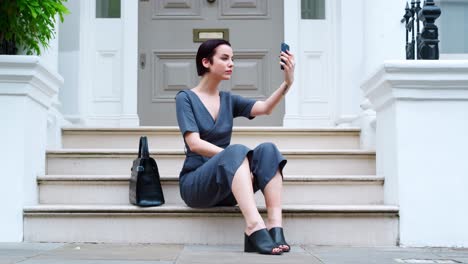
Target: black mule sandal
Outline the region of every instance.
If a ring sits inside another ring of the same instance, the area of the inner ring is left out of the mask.
[[[290,246],[285,240],[283,229],[282,227],[274,227],[269,230],[269,233],[273,240],[277,245],[279,245],[283,252],[289,252],[291,247]],[[280,246],[287,246],[288,248],[289,249],[284,249],[284,248]]]
[[[283,254],[281,250],[271,237],[266,228],[253,232],[249,237],[245,233],[244,250],[246,252],[257,252],[261,254],[279,255]],[[276,248],[280,249],[278,252],[272,251]]]

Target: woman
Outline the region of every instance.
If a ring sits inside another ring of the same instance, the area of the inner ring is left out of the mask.
[[[180,91],[176,97],[177,120],[185,142],[186,158],[180,176],[180,192],[182,198],[189,207],[203,208],[217,206],[233,206],[238,204],[246,222],[245,235],[245,251],[277,255],[290,250],[290,246],[285,241],[282,226],[281,195],[282,185],[282,170],[287,161],[273,143],[264,143],[251,150],[242,145],[230,145],[234,117],[242,116],[252,119],[256,116],[270,114],[292,85],[294,76],[294,56],[290,53],[281,52],[280,63],[284,68],[284,81],[276,91],[265,101],[257,101],[218,90],[218,86],[222,80],[230,80],[233,69],[233,52],[229,42],[222,40],[208,40],[199,47],[196,58],[198,75],[203,77],[195,88]],[[260,189],[264,193],[266,203],[268,219],[266,226],[258,211],[254,198],[254,192]]]

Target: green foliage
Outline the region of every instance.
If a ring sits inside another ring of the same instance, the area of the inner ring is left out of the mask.
[[[3,40],[12,41],[19,47],[23,49],[29,55],[35,53],[40,55],[41,51],[41,46],[47,49],[49,41],[55,36],[54,26],[55,28],[55,18],[58,13],[61,23],[64,20],[63,15],[69,13],[69,10],[62,4],[68,0],[0,0],[0,44]]]

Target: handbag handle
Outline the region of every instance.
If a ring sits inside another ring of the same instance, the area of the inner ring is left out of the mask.
[[[147,137],[145,136],[141,136],[140,139],[139,145],[139,149],[138,158],[147,158],[149,157],[149,153],[148,146]]]

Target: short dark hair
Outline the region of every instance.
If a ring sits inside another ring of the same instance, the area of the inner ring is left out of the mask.
[[[224,44],[225,45],[231,46],[231,45],[228,41],[221,39],[209,39],[211,40],[207,40],[200,45],[196,56],[196,61],[197,71],[199,76],[203,76],[205,73],[209,71],[208,69],[203,66],[202,61],[203,58],[207,58],[212,64],[213,60],[213,56],[216,54],[215,53],[217,47]]]

